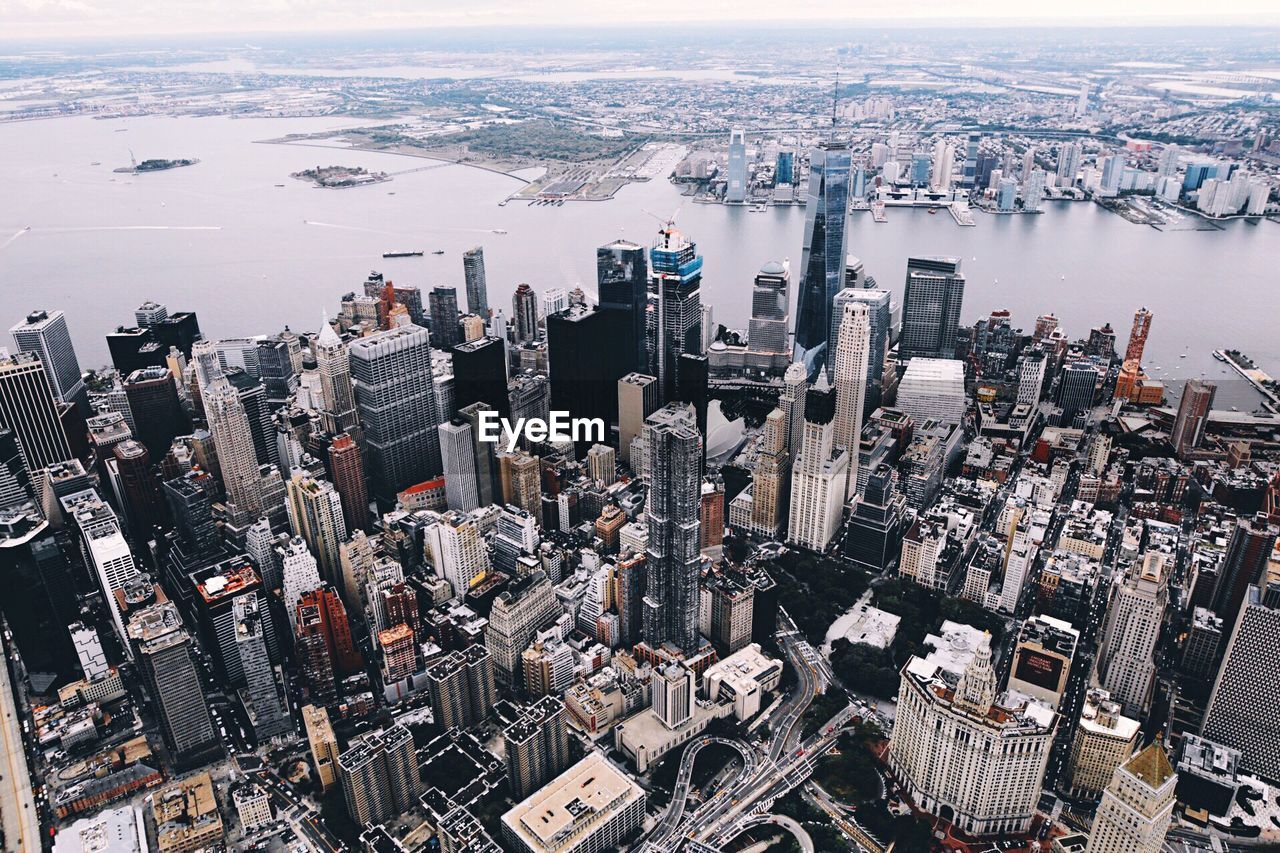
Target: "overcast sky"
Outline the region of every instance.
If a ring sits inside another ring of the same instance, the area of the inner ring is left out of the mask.
[[[1058,23],[1175,23],[1183,20],[1274,24],[1280,21],[1275,0],[1221,0],[1213,4],[1188,0],[1081,0],[1051,3],[1038,0],[917,0],[893,2],[882,0],[643,0],[0,0],[0,38],[208,32],[303,31],[413,27],[515,25],[592,26],[691,21],[760,22],[784,18],[789,21],[817,20],[926,22],[931,19]]]

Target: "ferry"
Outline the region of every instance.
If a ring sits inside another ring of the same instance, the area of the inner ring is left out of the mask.
[[[443,255],[445,252],[441,249],[436,249],[438,250],[433,250],[432,254],[435,255]]]
[[[765,204],[762,203],[751,206],[748,210],[753,213],[760,212],[766,212],[767,208]]]
[[[393,251],[381,253],[383,258],[419,257],[423,256],[424,252],[422,251]]]
[[[496,229],[492,229],[492,233],[500,235],[504,235],[508,233],[506,229],[494,228]]]

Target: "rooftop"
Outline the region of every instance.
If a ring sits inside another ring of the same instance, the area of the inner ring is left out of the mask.
[[[585,826],[621,809],[634,800],[645,798],[642,790],[598,753],[593,753],[504,814],[503,823],[531,850],[548,852],[572,848],[571,838]]]

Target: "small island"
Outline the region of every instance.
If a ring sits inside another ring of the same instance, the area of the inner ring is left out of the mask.
[[[113,172],[120,173],[131,173],[136,174],[141,173],[161,171],[195,165],[201,161],[197,159],[148,159],[140,162],[134,161],[131,166],[116,168]]]
[[[370,172],[362,167],[329,166],[325,167],[317,167],[290,174],[292,178],[313,182],[316,187],[340,189],[377,183],[391,180],[385,172]]]

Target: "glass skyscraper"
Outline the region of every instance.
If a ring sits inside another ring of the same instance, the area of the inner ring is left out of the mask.
[[[823,368],[829,368],[828,343],[833,297],[844,287],[847,213],[851,162],[850,152],[846,143],[828,142],[812,150],[810,157],[810,170],[804,241],[802,247],[802,273],[798,303],[794,354],[795,360],[804,364],[811,382]]]
[[[658,297],[657,325],[654,352],[654,373],[659,378],[662,401],[683,399],[680,395],[678,373],[681,354],[701,354],[702,332],[702,311],[700,297],[701,272],[703,260],[696,250],[696,245],[674,229],[667,228],[650,252],[650,267]]]

